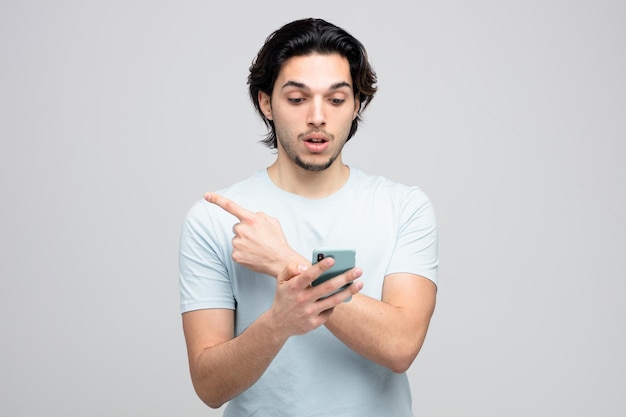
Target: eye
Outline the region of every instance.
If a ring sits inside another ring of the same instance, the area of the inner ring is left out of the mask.
[[[288,101],[293,104],[298,104],[303,102],[304,100],[304,98],[301,98],[297,97],[295,98],[288,98]]]
[[[340,105],[344,103],[345,101],[345,99],[337,98],[330,98],[329,100],[332,104],[336,105]]]

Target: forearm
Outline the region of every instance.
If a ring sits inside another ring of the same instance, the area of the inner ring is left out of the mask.
[[[392,305],[383,301],[377,300],[362,294],[356,294],[351,301],[337,306],[330,318],[326,323],[326,327],[339,339],[354,351],[371,360],[395,372],[403,372],[408,369],[419,352],[425,339],[434,307],[434,299],[431,306],[427,305],[417,311]],[[431,304],[426,299],[425,304]]]
[[[190,369],[194,387],[199,397],[208,405],[213,408],[217,408],[244,391],[252,385],[260,378],[286,341],[287,337],[276,332],[266,314],[264,314],[240,335],[227,341],[203,350],[195,358],[191,359]]]

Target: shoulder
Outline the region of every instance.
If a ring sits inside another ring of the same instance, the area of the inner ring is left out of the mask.
[[[431,205],[431,201],[427,194],[417,185],[412,185],[399,182],[380,175],[370,175],[359,169],[355,168],[350,168],[353,172],[353,186],[356,191],[371,194],[378,198],[385,198],[399,204],[427,205]]]

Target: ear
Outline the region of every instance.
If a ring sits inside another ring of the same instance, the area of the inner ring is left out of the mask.
[[[261,91],[259,91],[258,96],[258,100],[260,108],[262,112],[268,120],[273,120],[272,116],[271,99],[269,95]]]
[[[360,100],[358,96],[359,95],[355,95],[355,106],[352,120],[355,120],[360,110]]]

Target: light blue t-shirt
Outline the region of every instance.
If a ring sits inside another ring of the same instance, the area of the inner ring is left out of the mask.
[[[286,192],[274,185],[265,170],[259,171],[249,178],[217,192],[253,212],[262,212],[279,220],[289,245],[308,260],[316,247],[343,247],[356,249],[356,265],[362,269],[363,294],[380,300],[385,276],[393,273],[404,272],[420,275],[437,283],[438,254],[436,221],[431,201],[418,187],[400,184],[378,176],[369,176],[355,168],[350,168],[350,177],[344,186],[331,196],[321,199],[309,199]],[[354,417],[412,416],[410,390],[406,374],[398,374],[357,355],[323,326],[307,334],[290,338],[262,376],[253,386],[229,402],[223,416],[303,417],[310,416]],[[239,220],[214,204],[200,200],[189,210],[183,225],[179,251],[181,312],[211,308],[236,309],[235,335],[240,334],[271,306],[274,299],[276,282],[274,278],[251,271],[235,263],[231,257],[233,232],[232,227]]]

